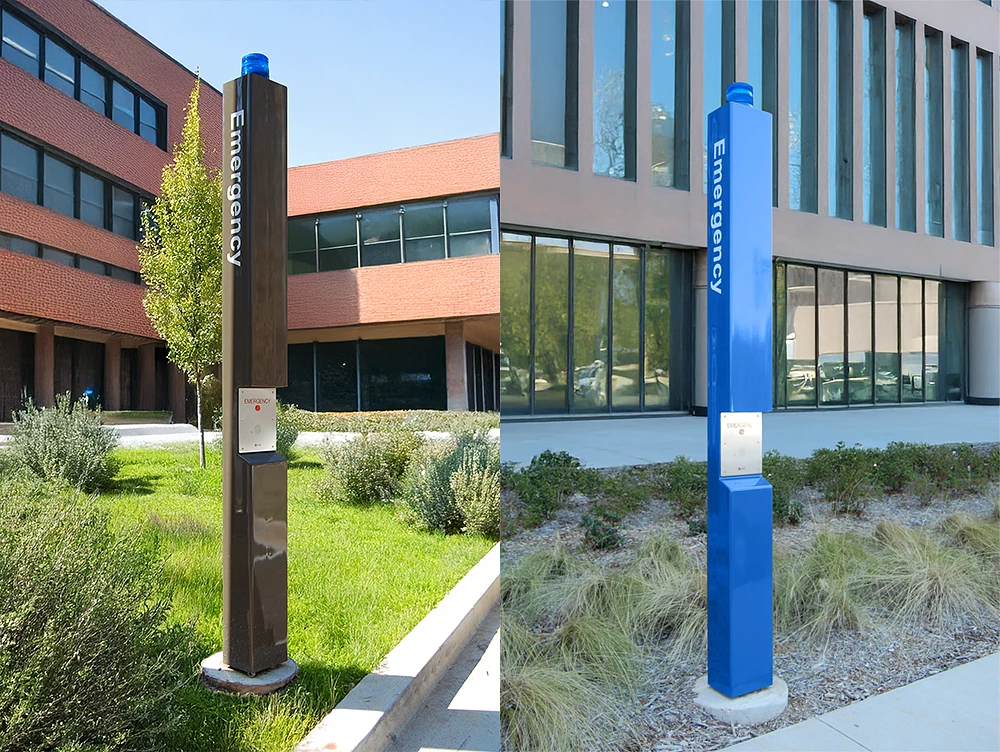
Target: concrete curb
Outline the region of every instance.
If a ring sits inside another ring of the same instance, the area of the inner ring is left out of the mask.
[[[364,678],[295,748],[294,752],[382,752],[409,721],[465,646],[482,620],[499,600],[500,590],[499,544],[496,544],[442,600],[389,654],[378,669]]]

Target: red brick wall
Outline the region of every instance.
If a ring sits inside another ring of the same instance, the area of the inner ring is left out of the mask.
[[[27,316],[77,324],[103,330],[159,339],[146,317],[142,304],[144,289],[138,285],[96,275],[0,249],[0,267],[3,271],[3,282],[0,286],[0,310]]]
[[[78,253],[102,261],[137,271],[139,267],[135,241],[96,227],[46,208],[19,199],[9,194],[0,192],[0,233],[9,233],[45,244],[58,249]],[[0,275],[0,291],[7,285]]]
[[[288,281],[288,317],[290,329],[308,329],[383,322],[387,323],[433,319],[446,319],[499,313],[500,257],[493,255],[400,264],[291,276]]]
[[[23,5],[37,14],[108,66],[156,96],[168,106],[167,146],[169,151],[180,138],[186,104],[195,80],[193,75],[161,52],[156,47],[89,0],[20,0]],[[203,138],[210,154],[209,165],[221,166],[222,124],[222,95],[203,85],[200,107]],[[94,113],[80,103],[75,103],[79,107],[72,110],[95,115],[121,136],[129,135],[143,144],[147,143],[137,135],[130,134],[111,120]],[[153,185],[148,190],[159,189],[159,170],[167,160],[166,153],[149,145],[161,157]],[[90,132],[71,122],[61,118],[62,125],[70,133]],[[75,101],[39,81],[40,85],[68,104]],[[14,101],[23,104],[23,91]],[[113,171],[117,175],[125,176],[125,172]],[[0,120],[6,120],[5,114],[0,114]]]
[[[288,216],[295,216],[419,199],[490,190],[499,191],[499,134],[489,135],[457,140],[318,164],[291,168],[288,177]]]

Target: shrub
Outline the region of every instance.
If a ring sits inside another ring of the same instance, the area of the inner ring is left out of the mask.
[[[175,694],[192,676],[191,655],[198,654],[189,628],[167,625],[170,594],[163,591],[154,555],[137,535],[115,533],[105,513],[77,494],[66,498],[20,498],[8,488],[0,499],[0,641],[0,750],[158,750],[170,748],[166,735],[184,718]]]
[[[318,413],[293,407],[289,414],[290,419],[300,431],[368,433],[390,430],[431,431],[446,432],[454,435],[499,428],[499,414],[495,412],[462,412],[431,410],[417,410],[337,413]]]
[[[277,412],[276,441],[277,452],[290,461],[293,457],[292,448],[298,438],[299,430],[294,422],[289,419],[289,408],[280,402],[276,403]]]
[[[875,481],[886,493],[903,491],[917,478],[921,460],[929,448],[927,445],[898,442],[890,442],[885,448],[877,452],[877,466],[874,473]]]
[[[577,491],[582,477],[591,486],[595,482],[594,473],[582,469],[579,461],[565,452],[556,453],[546,450],[531,460],[528,466],[509,475],[509,486],[526,509],[524,523],[528,526],[540,523],[562,506],[565,497]]]
[[[324,490],[324,495],[333,496],[348,504],[366,505],[388,501],[399,492],[404,474],[412,456],[422,443],[420,437],[411,431],[396,430],[385,432],[366,434],[339,444],[329,443],[322,448],[321,453],[327,474],[328,485]]]
[[[36,476],[48,482],[64,483],[76,488],[92,491],[107,485],[116,474],[121,464],[111,455],[118,443],[117,434],[101,425],[99,411],[89,411],[85,397],[71,404],[70,394],[56,395],[54,408],[39,408],[30,399],[23,411],[15,413],[10,450],[16,461]]]
[[[819,484],[823,488],[826,498],[833,503],[837,511],[848,513],[861,513],[875,490],[873,483],[874,472],[877,466],[878,452],[864,449],[859,445],[848,447],[840,440],[834,449],[820,449],[815,451],[808,462],[806,476],[810,482]]]
[[[500,480],[499,448],[487,436],[484,431],[463,435],[453,442],[430,446],[412,465],[405,478],[405,489],[401,501],[405,516],[422,528],[448,533],[464,531],[495,536],[499,534],[500,515],[499,502]]]
[[[598,505],[585,513],[582,518],[581,526],[584,530],[584,541],[589,547],[601,550],[615,548],[621,545],[623,538],[618,526],[621,520],[621,516],[602,505]]]
[[[803,476],[799,461],[793,457],[781,454],[772,449],[763,455],[763,475],[771,485],[773,490],[772,503],[774,524],[796,524],[801,521],[803,510],[801,502],[792,500],[792,494],[802,486]]]

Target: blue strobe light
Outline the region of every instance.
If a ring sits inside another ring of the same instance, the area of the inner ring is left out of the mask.
[[[255,73],[269,79],[269,64],[267,56],[261,53],[250,53],[243,56],[242,61],[242,75],[246,75],[251,73]]]

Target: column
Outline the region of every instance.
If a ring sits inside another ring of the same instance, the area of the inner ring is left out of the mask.
[[[155,410],[156,385],[155,380],[155,344],[148,344],[138,347],[138,376],[139,410],[148,411]]]
[[[107,411],[117,411],[121,409],[121,377],[120,373],[121,363],[121,340],[117,337],[112,337],[105,344],[105,351],[104,376],[102,408]]]
[[[186,389],[187,379],[183,372],[171,362],[168,366],[168,391],[169,409],[173,412],[172,422],[178,424],[187,422],[186,405]]]
[[[697,249],[694,258],[694,315],[695,335],[694,356],[695,360],[692,411],[696,415],[707,416],[708,392],[708,321],[707,317],[708,291],[708,250]]]
[[[966,401],[972,404],[1000,405],[1000,282],[972,282],[969,287],[968,334],[968,389]]]
[[[464,321],[455,321],[445,323],[446,350],[447,406],[450,411],[469,411],[467,383],[466,349],[464,335]]]
[[[50,325],[42,325],[35,334],[34,398],[37,406],[52,406],[54,402],[54,327]]]

